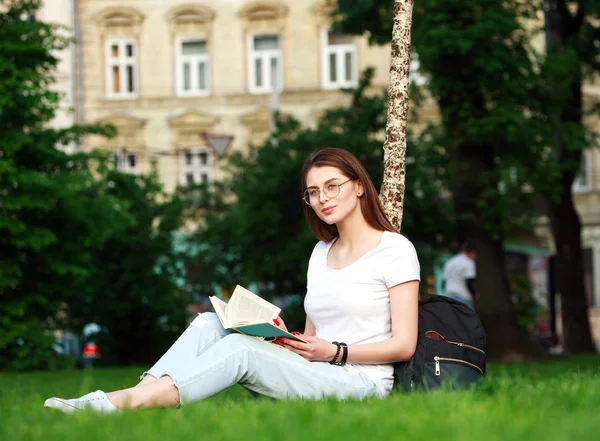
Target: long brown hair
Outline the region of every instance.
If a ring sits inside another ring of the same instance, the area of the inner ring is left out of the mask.
[[[328,166],[337,168],[347,177],[361,182],[366,193],[360,198],[361,211],[367,223],[376,230],[383,231],[397,232],[385,215],[378,195],[374,185],[363,166],[353,154],[345,150],[337,148],[324,148],[314,152],[305,160],[302,171],[302,195],[307,188],[306,179],[308,172],[314,167],[323,167]],[[306,219],[311,232],[321,241],[328,242],[340,235],[335,224],[329,225],[318,217],[311,206],[302,202]]]

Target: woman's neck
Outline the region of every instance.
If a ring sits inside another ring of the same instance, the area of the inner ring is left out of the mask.
[[[381,232],[370,226],[359,211],[358,215],[350,218],[346,218],[343,222],[336,224],[339,235],[337,246],[350,249],[361,248],[363,244],[372,242],[373,238],[380,239]]]

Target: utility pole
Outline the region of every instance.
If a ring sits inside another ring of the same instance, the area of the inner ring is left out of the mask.
[[[274,146],[278,146],[277,129],[277,114],[279,107],[279,83],[278,79],[279,75],[279,67],[277,63],[276,67],[271,70],[271,83],[272,87],[271,100],[271,114],[270,123],[271,141]]]

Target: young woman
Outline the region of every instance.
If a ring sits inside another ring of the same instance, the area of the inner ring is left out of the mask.
[[[302,171],[303,203],[309,228],[319,240],[310,257],[305,301],[306,321],[303,337],[307,344],[286,339],[281,346],[260,339],[226,331],[213,313],[200,314],[153,368],[143,374],[141,382],[135,387],[108,393],[96,391],[77,399],[49,398],[43,406],[71,412],[86,408],[102,412],[112,412],[120,409],[185,405],[211,396],[237,383],[256,393],[279,399],[292,398],[318,399],[327,396],[346,398],[383,397],[391,390],[393,383],[393,362],[407,360],[414,354],[417,339],[419,264],[414,247],[405,237],[397,233],[384,215],[375,187],[361,164],[351,153],[340,149],[326,148],[315,152],[306,160]]]

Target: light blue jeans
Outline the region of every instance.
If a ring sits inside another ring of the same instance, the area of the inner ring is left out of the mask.
[[[474,310],[474,303],[472,299],[465,299],[456,295],[448,294],[448,297],[463,303],[470,307],[470,308]]]
[[[238,383],[252,392],[278,399],[295,398],[317,399],[329,396],[340,398],[364,398],[370,396],[383,396],[373,381],[365,374],[355,367],[350,365],[340,366],[332,365],[326,362],[310,362],[297,354],[256,337],[252,337],[225,330],[214,313],[205,313],[198,316],[172,346],[150,370],[141,375],[142,379],[147,373],[157,378],[169,375],[180,392],[180,404],[186,404],[207,398],[233,385]]]

